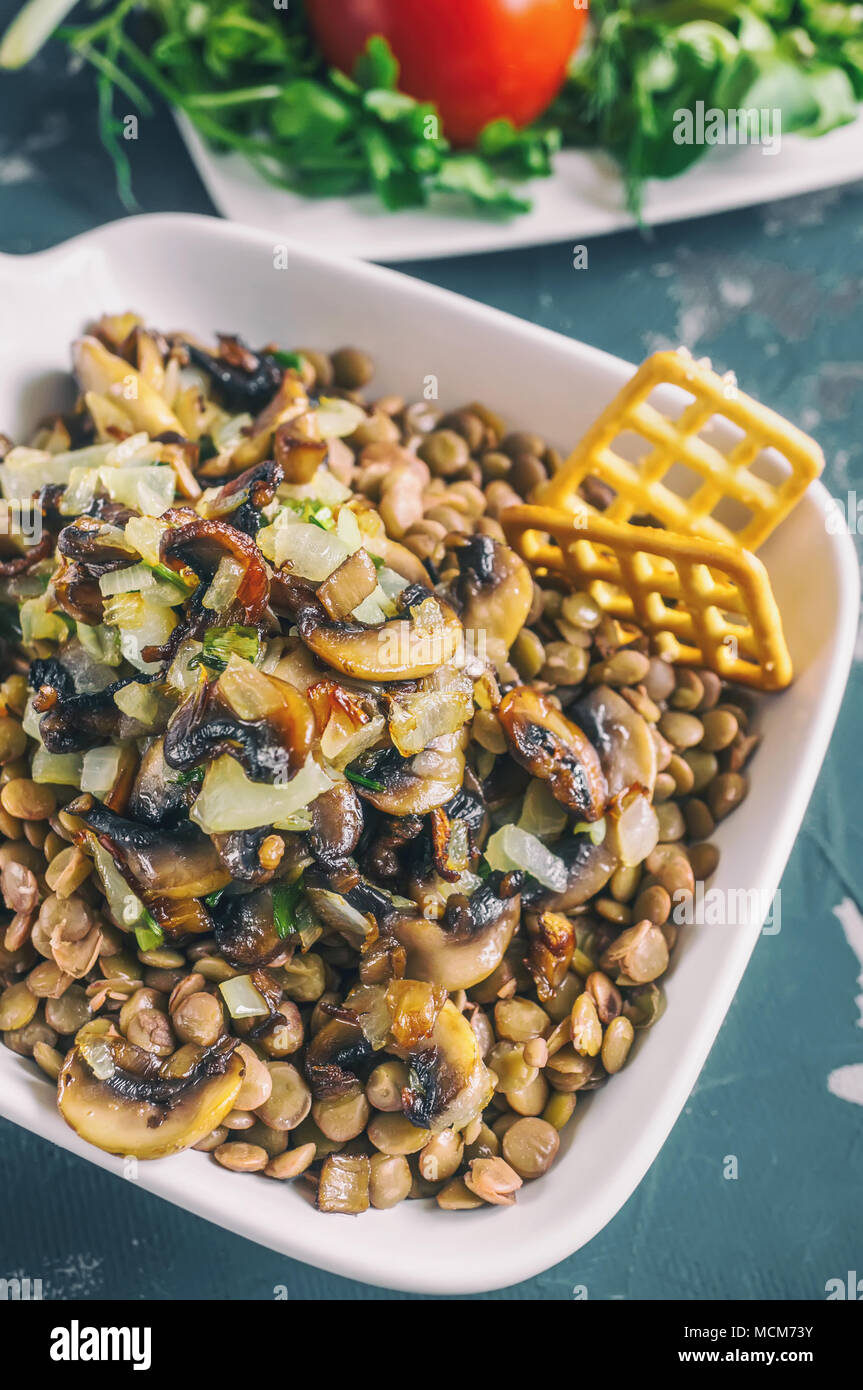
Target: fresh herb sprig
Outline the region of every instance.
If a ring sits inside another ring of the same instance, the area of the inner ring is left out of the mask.
[[[133,202],[122,120],[116,115],[114,98],[119,94],[140,116],[150,114],[152,92],[184,114],[207,140],[250,161],[269,183],[310,196],[334,196],[371,191],[391,210],[424,205],[439,190],[463,196],[495,214],[511,215],[530,206],[514,186],[528,177],[549,173],[557,137],[543,128],[519,133],[508,121],[498,121],[486,129],[473,153],[453,152],[443,136],[435,108],[397,91],[399,66],[384,38],[373,37],[350,77],[327,66],[313,42],[299,0],[282,10],[259,0],[115,0],[93,23],[58,28],[56,35],[97,71],[101,137],[114,162],[119,193],[127,207]],[[34,14],[56,6],[56,0],[31,0]]]
[[[302,876],[291,884],[280,883],[274,887],[272,895],[274,925],[279,939],[285,939],[298,931],[297,910],[303,898],[304,892]]]
[[[592,38],[578,60],[570,80],[545,119],[559,126],[564,144],[603,148],[615,156],[624,172],[630,208],[640,214],[645,180],[677,176],[710,151],[710,143],[681,139],[680,112],[693,111],[699,101],[706,110],[727,114],[740,111],[779,112],[779,132],[817,136],[855,119],[863,92],[863,37],[858,0],[591,0]]]

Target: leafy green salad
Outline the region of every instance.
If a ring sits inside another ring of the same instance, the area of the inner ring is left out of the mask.
[[[724,113],[750,107],[780,112],[782,132],[817,136],[856,119],[863,94],[863,3],[842,0],[592,0],[586,41],[577,49],[561,92],[540,118],[522,130],[505,117],[486,123],[471,147],[452,148],[430,102],[417,101],[399,89],[399,64],[385,36],[372,36],[349,74],[330,65],[316,44],[303,3],[294,0],[286,10],[260,0],[112,0],[79,25],[63,26],[70,0],[31,0],[12,23],[0,48],[0,64],[20,67],[51,34],[95,69],[102,137],[113,158],[120,193],[128,206],[134,202],[120,110],[149,115],[155,97],[181,111],[216,149],[237,151],[271,183],[313,198],[371,192],[390,210],[424,205],[440,193],[465,199],[484,212],[509,217],[530,208],[527,180],[552,173],[554,153],[562,147],[598,148],[611,154],[620,165],[631,209],[639,213],[645,179],[676,176],[706,153],[709,144],[675,140],[675,113],[699,103]]]

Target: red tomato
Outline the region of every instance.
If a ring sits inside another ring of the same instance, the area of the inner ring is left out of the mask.
[[[329,63],[349,73],[370,36],[380,34],[387,38],[401,66],[400,89],[418,99],[433,102],[440,111],[446,136],[456,145],[470,145],[488,121],[506,116],[519,127],[529,124],[547,108],[559,90],[587,18],[587,6],[579,8],[576,0],[306,0],[306,6],[316,38]]]

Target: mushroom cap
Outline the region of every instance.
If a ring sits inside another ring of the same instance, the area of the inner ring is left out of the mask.
[[[58,1106],[64,1119],[79,1136],[108,1153],[145,1159],[160,1158],[193,1146],[218,1126],[232,1108],[246,1070],[241,1056],[220,1044],[207,1050],[187,1078],[164,1079],[156,1059],[144,1052],[139,1059],[132,1056],[141,1050],[118,1038],[100,1037],[83,1039],[69,1053],[58,1077]],[[130,1060],[140,1066],[140,1075],[126,1068],[124,1063]],[[107,1073],[103,1080],[97,1076],[92,1065]]]
[[[468,910],[464,915],[465,926],[448,927],[447,920],[435,921],[419,914],[398,913],[388,921],[388,928],[407,951],[407,971],[410,976],[425,980],[451,991],[470,988],[488,977],[499,965],[519,923],[521,900],[518,894],[506,899],[498,898],[490,882],[477,889],[468,902]]]

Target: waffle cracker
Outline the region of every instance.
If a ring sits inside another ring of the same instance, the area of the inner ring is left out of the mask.
[[[561,470],[532,494],[532,503],[569,510],[585,506],[577,491],[586,478],[594,477],[609,485],[617,495],[602,515],[613,521],[626,522],[634,516],[649,517],[670,530],[756,550],[796,504],[806,487],[824,468],[823,454],[816,442],[774,412],[737,390],[736,386],[684,351],[662,351],[648,358],[591,427]],[[694,398],[675,420],[648,400],[654,390],[667,384],[677,386]],[[731,422],[740,436],[726,454],[701,435],[715,415]],[[767,448],[786,458],[791,471],[778,482],[769,482],[752,469]],[[623,446],[622,436],[637,436],[645,448],[635,464],[614,448]],[[685,475],[694,492],[685,497],[674,487]]]
[[[575,514],[550,508],[524,505],[506,510],[501,519],[508,540],[535,571],[567,576],[576,588],[588,592],[605,614],[634,623],[658,639],[658,649],[674,663],[708,666],[725,679],[763,690],[778,690],[790,684],[792,668],[778,610],[764,565],[748,551],[701,538],[613,521],[586,508]]]

